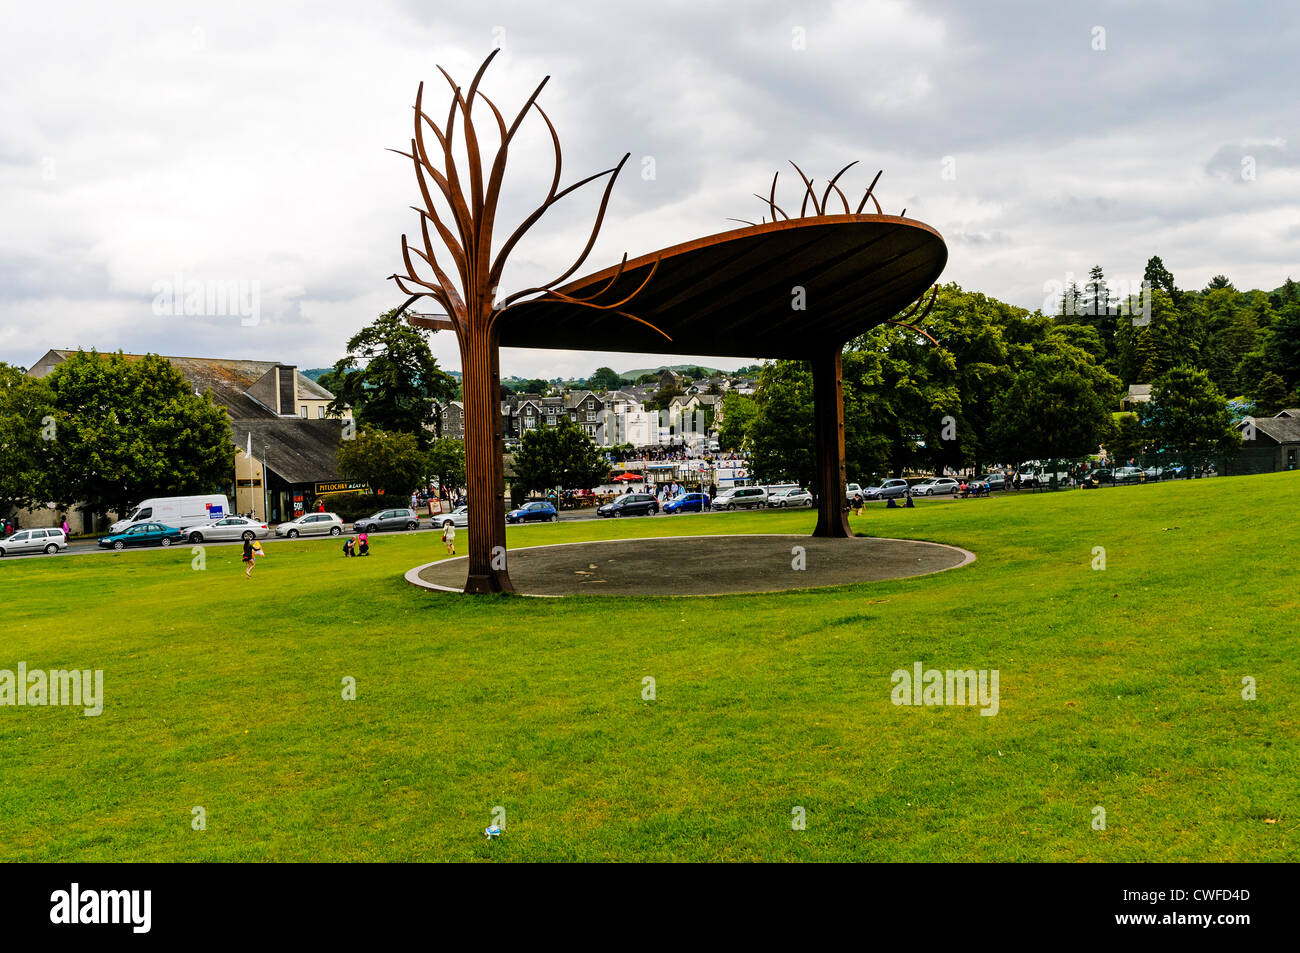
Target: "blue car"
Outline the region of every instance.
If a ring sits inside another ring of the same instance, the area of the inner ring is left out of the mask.
[[[664,514],[673,514],[687,512],[702,512],[710,508],[711,500],[707,494],[697,492],[681,494],[666,503],[663,508]]]
[[[531,502],[519,508],[509,511],[505,518],[507,523],[518,523],[544,521],[553,522],[559,519],[556,508],[550,502]]]
[[[130,527],[121,533],[109,535],[98,540],[99,547],[121,550],[129,546],[142,546],[159,545],[164,547],[186,542],[186,536],[181,530],[158,523],[139,523]]]

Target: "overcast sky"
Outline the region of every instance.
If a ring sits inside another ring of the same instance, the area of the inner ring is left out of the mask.
[[[493,46],[502,47],[483,89],[511,114],[545,74],[553,77],[540,98],[564,143],[564,184],[632,156],[615,189],[601,238],[582,272],[732,226],[727,217],[755,219],[774,170],[794,197],[790,158],[821,182],[850,160],[862,160],[843,180],[859,195],[878,168],[883,209],[929,222],[945,236],[951,253],[944,278],[1029,308],[1042,306],[1046,285],[1101,263],[1111,279],[1139,279],[1147,257],[1159,253],[1182,287],[1199,287],[1222,271],[1240,288],[1273,288],[1300,271],[1300,14],[1292,0],[1252,3],[769,2],[765,0],[568,3],[422,2],[54,2],[7,4],[0,44],[0,359],[26,367],[50,347],[275,360],[310,368],[334,363],[352,332],[404,299],[387,277],[400,268],[399,235],[416,230],[417,191],[409,162],[384,149],[407,147],[416,84],[425,79],[430,114],[445,117],[449,91],[435,63],[465,84]],[[555,277],[584,244],[600,188],[593,184],[551,212],[512,256],[503,292]],[[514,226],[543,195],[551,175],[549,139],[535,115],[513,149],[499,219]],[[669,362],[664,356],[511,349],[502,352],[503,375],[582,377],[603,363],[621,370]],[[245,282],[258,314],[157,314],[159,292],[178,277],[185,282]],[[440,332],[431,341],[444,367],[460,366],[454,337]]]

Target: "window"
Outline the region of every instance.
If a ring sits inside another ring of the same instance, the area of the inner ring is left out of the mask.
[[[325,409],[324,405],[317,406],[318,415],[318,419],[323,419],[325,415]]]
[[[137,512],[135,516],[135,521],[144,520],[150,518],[152,515],[152,511],[150,507]]]
[[[307,405],[302,405],[300,411],[300,417],[304,419],[308,418],[308,409]]]

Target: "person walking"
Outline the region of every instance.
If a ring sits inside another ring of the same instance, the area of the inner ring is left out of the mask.
[[[255,540],[245,540],[242,560],[246,567],[245,575],[250,578],[257,558],[265,555],[260,542]]]
[[[70,526],[65,516],[62,521],[61,525],[61,529],[64,536],[67,539],[70,535]]]
[[[455,555],[455,540],[456,532],[454,524],[449,523],[444,527],[443,540],[446,545],[446,550],[449,555]]]

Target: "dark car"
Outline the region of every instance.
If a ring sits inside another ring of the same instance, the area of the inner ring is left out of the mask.
[[[547,521],[552,522],[558,520],[558,513],[555,507],[549,502],[530,502],[521,507],[515,509],[508,512],[505,517],[507,523],[517,523]]]
[[[666,503],[663,508],[666,515],[685,512],[702,512],[709,509],[711,500],[707,494],[697,492],[681,494]]]
[[[419,528],[419,516],[410,508],[395,508],[378,512],[368,517],[357,519],[354,524],[353,531],[359,533],[364,532],[369,533],[388,530],[413,530]]]
[[[603,517],[617,517],[635,515],[653,515],[658,512],[659,506],[657,499],[651,494],[643,493],[629,493],[619,497],[612,501],[597,508],[597,515]]]
[[[121,550],[129,546],[145,546],[158,545],[167,547],[175,543],[185,543],[186,535],[179,529],[156,523],[138,523],[119,533],[103,537],[98,542],[99,547]]]
[[[1099,468],[1088,472],[1083,478],[1081,482],[1081,488],[1097,488],[1104,483],[1114,483],[1114,478],[1112,470],[1105,468]]]
[[[1007,486],[1006,476],[1001,473],[987,473],[977,478],[977,482],[986,483],[990,490],[1005,490]]]

